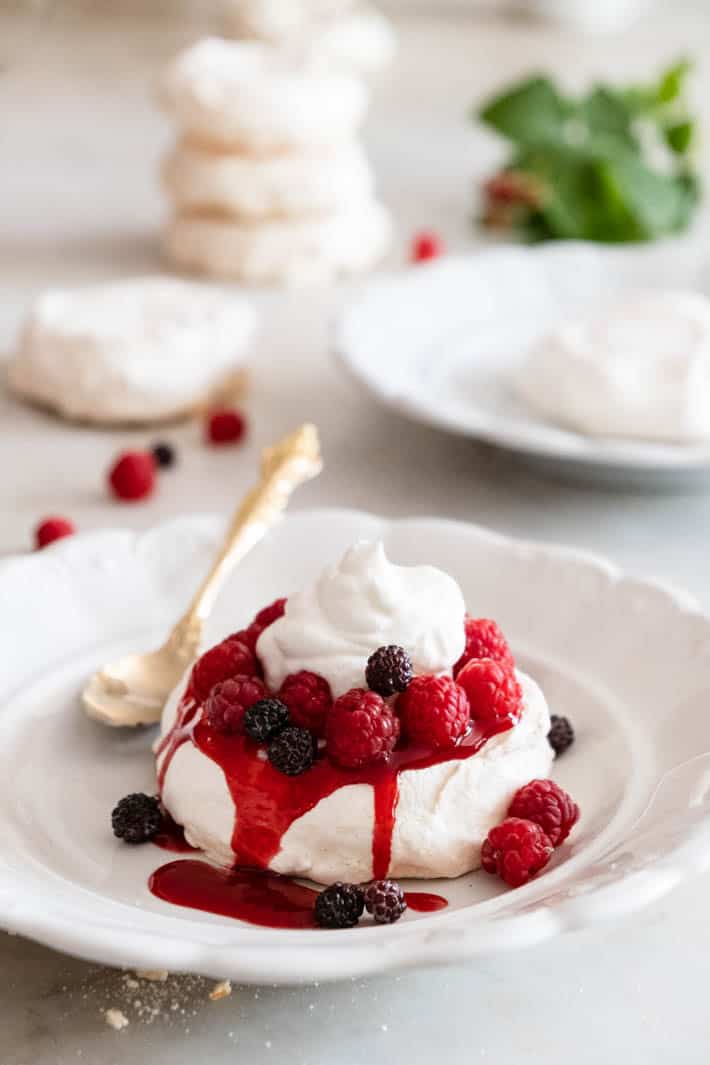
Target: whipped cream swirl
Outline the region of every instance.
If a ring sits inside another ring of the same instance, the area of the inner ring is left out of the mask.
[[[351,547],[337,565],[327,568],[312,586],[289,597],[284,616],[264,631],[257,644],[257,652],[263,664],[268,686],[277,691],[286,676],[304,669],[318,673],[329,681],[334,698],[354,687],[363,687],[367,660],[378,647],[390,644],[400,645],[410,654],[416,674],[448,672],[464,650],[465,601],[457,584],[449,575],[432,566],[401,567],[390,563],[382,543],[361,542]]]

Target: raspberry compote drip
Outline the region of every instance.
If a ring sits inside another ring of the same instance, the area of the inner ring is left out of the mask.
[[[513,727],[511,720],[499,721],[483,726],[475,724],[457,747],[437,751],[405,744],[395,749],[385,762],[360,769],[347,769],[336,766],[323,751],[309,770],[296,777],[283,775],[263,757],[263,747],[245,735],[226,735],[218,733],[207,724],[189,686],[177,713],[175,724],[159,744],[158,755],[164,755],[159,774],[159,785],[161,792],[170,762],[181,745],[189,741],[221,768],[237,811],[231,843],[236,866],[265,870],[279,851],[283,837],[293,823],[341,787],[356,784],[371,785],[374,797],[374,827],[372,841],[373,878],[385,878],[389,869],[399,793],[398,779],[400,772],[424,769],[444,762],[464,760],[476,755],[490,738]]]

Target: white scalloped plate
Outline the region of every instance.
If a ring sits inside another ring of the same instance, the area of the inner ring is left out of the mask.
[[[415,419],[509,449],[546,466],[552,465],[576,476],[607,480],[630,480],[663,486],[710,472],[710,445],[670,445],[636,440],[604,439],[571,431],[543,419],[516,396],[510,380],[536,338],[561,319],[594,310],[623,296],[624,291],[663,288],[708,288],[707,263],[702,241],[676,241],[649,247],[606,248],[574,241],[533,247],[503,246],[462,257],[451,257],[366,283],[336,324],[334,347],[341,365],[383,403]]]
[[[482,952],[517,947],[638,908],[710,864],[710,621],[690,602],[654,584],[627,579],[605,562],[566,550],[505,539],[478,527],[438,520],[386,520],[358,512],[327,510],[292,515],[240,566],[219,604],[210,635],[215,640],[248,619],[259,606],[309,580],[355,538],[383,537],[390,556],[401,563],[428,562],[444,567],[460,581],[471,611],[500,620],[523,667],[541,682],[553,710],[571,715],[579,739],[554,772],[582,805],[582,823],[542,876],[522,889],[506,890],[484,872],[429,886],[448,897],[449,909],[433,915],[410,915],[391,928],[364,927],[342,932],[272,931],[168,905],[148,893],[148,874],[169,857],[154,847],[127,848],[111,837],[109,811],[121,794],[154,787],[149,732],[110,731],[82,716],[77,696],[89,671],[123,651],[153,645],[185,604],[219,539],[220,520],[206,516],[180,519],[141,536],[115,530],[66,540],[41,553],[0,564],[4,646],[0,672],[0,924],[59,949],[111,964],[190,971],[250,981],[296,982],[358,975],[407,964],[453,961]]]

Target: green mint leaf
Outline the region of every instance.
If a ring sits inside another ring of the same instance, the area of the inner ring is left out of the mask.
[[[694,122],[687,120],[672,125],[665,128],[664,133],[666,142],[673,152],[679,155],[683,155],[688,151],[694,135]]]
[[[691,62],[687,59],[682,59],[674,64],[663,73],[658,84],[656,99],[659,104],[665,104],[676,100],[682,93],[685,81],[692,67]]]
[[[615,184],[634,219],[643,239],[653,239],[664,234],[680,230],[687,219],[687,193],[675,176],[653,172],[639,157],[629,156],[606,162],[609,177]]]
[[[568,112],[564,101],[551,81],[547,78],[536,76],[522,82],[486,103],[480,111],[479,116],[482,121],[509,139],[522,145],[532,145],[560,140],[563,136],[563,129]]]

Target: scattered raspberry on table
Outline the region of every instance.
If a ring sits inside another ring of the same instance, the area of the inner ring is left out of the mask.
[[[76,533],[76,527],[70,520],[59,516],[52,516],[44,519],[35,529],[34,536],[35,549],[41,549],[58,540],[70,536]]]
[[[221,408],[211,411],[208,415],[206,426],[206,437],[208,442],[217,446],[236,444],[242,440],[246,432],[246,420],[240,412],[232,408]]]
[[[109,471],[109,482],[111,490],[114,496],[122,501],[135,502],[146,498],[151,495],[155,487],[156,479],[156,463],[152,453],[144,451],[126,451],[119,456]]]
[[[413,262],[418,263],[433,260],[443,255],[445,250],[444,242],[438,234],[432,231],[424,231],[416,235],[412,243],[411,258]]]

